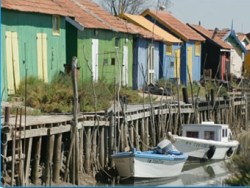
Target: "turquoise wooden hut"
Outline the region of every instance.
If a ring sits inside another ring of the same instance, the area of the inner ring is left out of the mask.
[[[141,15],[153,22],[165,30],[183,41],[181,48],[180,69],[180,80],[182,84],[187,85],[193,81],[199,81],[201,77],[201,42],[206,40],[202,36],[174,17],[166,11],[158,11],[147,9]]]
[[[83,81],[88,81],[92,79],[95,81],[102,80],[108,83],[120,83],[125,86],[132,87],[132,74],[133,52],[133,35],[137,33],[119,18],[115,17],[102,8],[91,0],[83,0],[85,1],[76,0],[72,1],[70,0],[61,2],[61,6],[64,6],[69,12],[73,14],[74,20],[68,19],[68,23],[66,25],[67,64],[66,67],[70,67],[72,56],[77,56],[79,69],[79,79]],[[69,23],[73,21],[77,23],[79,27],[76,27]]]
[[[2,74],[1,79],[3,99],[6,100],[9,95],[15,94],[21,80],[24,79],[26,74],[29,76],[34,75],[48,83],[52,79],[54,75],[64,70],[63,65],[66,61],[65,49],[66,50],[65,16],[69,16],[71,15],[59,6],[52,0],[33,1],[29,0],[20,0],[16,1],[10,0],[2,0],[2,22],[1,26],[2,30]]]

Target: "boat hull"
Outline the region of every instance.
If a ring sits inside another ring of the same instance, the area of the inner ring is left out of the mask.
[[[174,145],[177,149],[182,151],[185,153],[190,157],[192,157],[204,159],[223,160],[224,159],[231,158],[236,151],[239,145],[238,141],[221,142],[217,141],[201,139],[191,138],[179,136],[174,136]]]
[[[138,151],[134,153],[130,152],[117,153],[119,154],[117,154],[112,156],[112,158],[114,162],[118,172],[121,177],[130,178],[130,177],[145,178],[163,178],[161,177],[170,178],[175,177],[179,175],[180,175],[182,169],[186,160],[187,160],[187,155],[182,154],[181,156],[167,155],[156,154]]]

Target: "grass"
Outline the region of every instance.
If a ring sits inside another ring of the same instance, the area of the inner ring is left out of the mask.
[[[22,80],[16,95],[24,99],[26,93],[27,98],[26,101],[26,105],[30,107],[35,109],[39,109],[43,113],[68,113],[72,112],[73,104],[73,91],[72,80],[70,76],[64,75],[58,75],[54,77],[52,82],[48,84],[34,77],[30,77],[26,79],[27,88],[25,92],[25,80]],[[108,85],[101,81],[95,83],[90,82],[78,83],[78,94],[80,107],[80,111],[85,112],[91,112],[96,111],[105,110],[109,108],[113,100],[118,98],[118,85]],[[138,94],[138,92],[126,87],[120,87],[119,92],[120,97],[126,97],[129,103],[142,103],[143,99]]]
[[[225,182],[227,185],[236,186],[249,186],[250,184],[250,163],[249,156],[242,154],[240,155],[236,155],[233,159],[233,164],[235,165],[236,169],[233,175],[225,180]]]
[[[52,83],[45,83],[41,80],[34,77],[27,78],[26,82],[27,86],[27,90],[25,92],[25,80],[22,80],[16,95],[24,98],[26,92],[26,105],[32,108],[37,109],[42,113],[71,113],[73,106],[73,89],[71,76],[67,75],[58,75],[53,78]],[[118,85],[106,84],[105,81],[93,82],[88,82],[78,83],[78,92],[80,108],[80,111],[85,112],[103,111],[109,108],[111,104],[114,99],[118,100],[118,95],[120,96],[120,100],[125,97],[128,103],[140,104],[144,102],[149,103],[151,98],[147,97],[143,97],[138,94],[138,91],[133,90],[128,87],[119,87]],[[218,85],[216,82],[208,81],[204,84],[202,84],[195,82],[187,86],[188,97],[194,96],[205,97],[213,88],[216,92],[216,96],[223,96],[227,95],[227,88],[223,85]],[[175,99],[177,99],[177,89],[179,89],[179,97],[181,101],[183,97],[182,90],[185,86],[181,85],[176,85],[173,81],[169,80],[159,80],[156,84],[160,87],[165,87],[170,88],[172,92]],[[39,113],[34,111],[33,111],[33,113]],[[154,101],[154,98],[151,99]]]

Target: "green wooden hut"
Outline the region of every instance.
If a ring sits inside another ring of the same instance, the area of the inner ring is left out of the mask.
[[[46,82],[48,82],[52,79],[54,75],[64,70],[63,66],[66,62],[66,56],[65,52],[66,48],[66,37],[65,26],[66,28],[65,16],[70,16],[70,14],[51,0],[34,1],[30,0],[20,0],[16,1],[10,0],[2,0],[2,47],[2,88],[3,100],[7,99],[9,95],[15,94],[18,88],[19,82],[27,76],[36,76]]]
[[[66,31],[67,62],[66,68],[71,69],[71,60],[73,56],[77,56],[79,69],[79,79],[82,81],[88,81],[92,79],[95,81],[102,80],[108,83],[120,83],[123,85],[132,87],[132,74],[133,52],[133,36],[136,32],[131,29],[126,22],[112,15],[90,0],[86,0],[82,1],[78,0],[72,0],[62,2],[61,6],[65,7],[73,15],[74,19],[67,18]],[[76,22],[76,25],[71,23]]]

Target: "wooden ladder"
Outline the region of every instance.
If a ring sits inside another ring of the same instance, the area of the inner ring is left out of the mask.
[[[24,160],[24,156],[25,156],[22,151],[23,150],[22,146],[21,131],[22,130],[21,123],[22,112],[20,108],[20,123],[18,128],[17,122],[19,109],[17,109],[15,124],[13,128],[12,129],[12,161],[11,180],[11,186],[17,185],[19,186],[23,186],[24,184],[23,179],[24,181],[24,166],[23,162]]]

